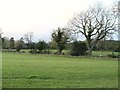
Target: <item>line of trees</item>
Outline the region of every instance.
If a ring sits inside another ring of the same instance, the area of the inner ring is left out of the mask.
[[[87,40],[83,41],[77,41],[77,40],[70,42],[69,36],[66,37],[65,32],[64,32],[59,28],[56,30],[51,34],[52,36],[51,42],[47,42],[43,40],[36,42],[30,42],[32,43],[25,42],[24,38],[22,36],[19,40],[15,40],[12,36],[10,39],[5,37],[2,38],[2,48],[4,49],[8,49],[8,51],[15,51],[15,49],[18,53],[21,49],[25,50],[26,49],[30,51],[30,53],[48,53],[49,55],[51,49],[52,50],[58,50],[58,51],[54,53],[58,54],[62,54],[62,51],[65,50],[69,50],[69,54],[73,56],[87,55],[88,54],[87,51],[88,51],[86,41]],[[95,45],[96,46],[92,49],[98,51],[104,50],[114,52],[119,52],[120,50],[120,48],[118,44],[120,43],[119,41],[109,40],[101,40]]]
[[[51,33],[51,38],[52,36],[51,42],[47,43],[44,41],[32,42],[33,32],[26,33],[23,38],[22,36],[20,39],[20,40],[15,41],[13,37],[10,38],[10,40],[7,38],[6,37],[2,38],[2,44],[3,48],[14,49],[16,49],[16,51],[20,51],[23,47],[25,49],[29,49],[33,52],[37,52],[42,53],[43,50],[53,49],[57,49],[58,50],[58,54],[61,54],[63,50],[67,48],[69,50],[71,50],[71,55],[77,55],[75,56],[82,55],[87,55],[85,54],[92,55],[92,50],[110,50],[115,51],[119,50],[119,47],[117,46],[119,42],[112,40],[114,41],[107,40],[103,40],[108,36],[110,36],[116,32],[116,27],[117,13],[112,10],[108,10],[105,8],[99,5],[97,5],[95,6],[90,8],[86,11],[82,12],[77,15],[72,19],[71,20],[66,27],[62,28],[59,27]],[[71,39],[76,35],[80,36],[81,33],[85,38],[85,41],[77,41],[77,37],[76,40]],[[104,43],[108,43],[109,43],[109,45],[107,44]],[[105,44],[104,46],[103,43]],[[87,51],[88,53],[85,52]]]

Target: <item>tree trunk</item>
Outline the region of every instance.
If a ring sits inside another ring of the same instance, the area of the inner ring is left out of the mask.
[[[91,39],[89,39],[91,38],[87,39],[87,42],[88,54],[90,57],[92,54],[91,43]]]
[[[88,51],[88,55],[91,56],[92,54],[92,49],[89,48]]]
[[[92,43],[90,39],[87,40],[88,44],[87,43],[88,51],[88,55],[91,56],[92,55],[92,51],[95,45],[97,44],[98,40],[96,40],[96,41]]]
[[[61,55],[62,50],[60,48],[59,51],[59,55]]]

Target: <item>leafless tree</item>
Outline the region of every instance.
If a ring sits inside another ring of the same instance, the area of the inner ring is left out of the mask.
[[[2,33],[3,35],[2,29],[1,27],[0,30],[0,38],[2,38]]]
[[[118,3],[118,39],[120,42],[120,0]]]
[[[33,32],[29,32],[24,35],[24,40],[29,44],[33,43],[32,42],[33,34]]]
[[[118,41],[120,41],[120,1],[119,0],[115,2],[114,1],[113,9],[116,14],[117,12],[118,20],[117,24],[118,28],[118,32],[116,34],[118,38]]]
[[[3,33],[1,27],[0,30],[0,51],[2,47],[2,35]]]
[[[99,5],[96,5],[96,6],[89,8],[87,11],[83,12],[82,12],[73,18],[69,23],[67,28],[68,32],[72,33],[73,34],[79,34],[79,33],[83,34],[86,39],[88,51],[89,55],[92,55],[92,52],[93,48],[97,43],[99,41],[105,37],[106,35],[114,33],[115,29],[116,20],[116,16],[114,12],[112,10],[108,10]]]

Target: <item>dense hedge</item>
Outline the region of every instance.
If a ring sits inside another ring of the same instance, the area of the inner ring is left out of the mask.
[[[87,48],[86,43],[80,41],[76,41],[72,43],[72,46],[70,54],[73,56],[79,56],[86,55]]]

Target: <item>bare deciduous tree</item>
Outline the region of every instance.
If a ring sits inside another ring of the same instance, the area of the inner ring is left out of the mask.
[[[118,3],[118,39],[120,42],[120,0]]]
[[[1,28],[0,29],[0,50],[2,47],[2,33],[3,35]]]
[[[118,38],[119,42],[120,40],[120,1],[116,1],[115,3],[114,1],[113,10],[117,15],[118,17],[117,27],[118,25],[118,32],[116,34]]]
[[[33,32],[29,32],[24,35],[24,40],[28,43],[30,44],[31,42],[32,44]]]
[[[27,43],[27,46],[30,48],[28,49],[32,49],[31,45],[32,47],[32,44],[33,32],[29,32],[24,35],[24,39]]]
[[[88,11],[82,12],[76,16],[70,21],[68,26],[67,28],[68,32],[75,34],[79,34],[79,33],[83,34],[86,39],[87,43],[87,46],[89,54],[90,56],[92,53],[93,48],[97,43],[97,42],[104,38],[106,35],[111,34],[115,31],[116,17],[113,11],[112,13],[112,10],[107,10],[104,8],[98,5],[99,6],[92,7],[87,10]]]
[[[2,34],[3,34],[1,27],[0,29],[0,38],[2,38]]]

